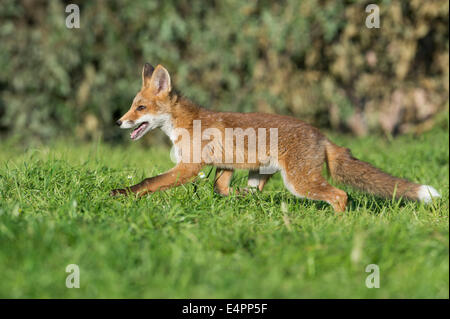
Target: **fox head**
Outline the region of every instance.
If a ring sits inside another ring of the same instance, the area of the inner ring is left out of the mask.
[[[116,123],[120,128],[127,129],[131,128],[135,129],[131,133],[131,139],[136,140],[142,137],[150,130],[166,125],[170,120],[170,106],[171,100],[170,93],[172,89],[170,77],[168,72],[163,66],[159,65],[155,68],[148,63],[143,66],[142,75],[142,87],[135,97],[130,108]]]

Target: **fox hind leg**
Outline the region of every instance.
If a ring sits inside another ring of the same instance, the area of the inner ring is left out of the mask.
[[[262,191],[265,185],[270,178],[274,174],[261,174],[257,171],[249,171],[248,180],[248,187],[251,188],[256,188],[260,191]]]
[[[290,192],[299,197],[308,199],[324,201],[330,204],[336,212],[344,212],[347,204],[347,194],[343,191],[330,185],[318,170],[314,172],[309,171],[308,174],[301,174],[295,175],[290,172],[285,170],[281,170],[284,183]]]
[[[214,186],[214,191],[219,194],[223,196],[227,196],[234,190],[236,194],[243,195],[249,193],[256,188],[261,192],[265,185],[272,174],[260,174],[256,171],[250,171],[248,179],[248,188],[234,189],[230,187],[230,184],[234,171],[229,169],[217,169],[216,174]]]
[[[270,178],[274,174],[261,174],[256,171],[249,171],[247,186],[248,187],[238,188],[240,189],[236,192],[241,195],[245,195],[253,193],[257,191],[262,191],[265,185]]]

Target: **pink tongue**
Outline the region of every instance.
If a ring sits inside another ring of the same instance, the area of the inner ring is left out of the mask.
[[[131,134],[131,139],[134,139],[138,133],[140,129],[140,127],[136,128]]]
[[[132,132],[130,137],[132,138],[130,139],[135,139],[139,134],[142,131],[146,128],[147,124],[148,123],[144,123],[142,124]]]

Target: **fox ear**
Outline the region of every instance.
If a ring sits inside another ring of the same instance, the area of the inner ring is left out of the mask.
[[[154,68],[151,64],[147,63],[145,63],[142,72],[142,83],[143,87],[147,87],[149,86],[151,77],[153,72],[154,72]]]
[[[150,81],[150,88],[152,88],[156,95],[164,95],[168,94],[171,90],[171,81],[170,76],[168,72],[163,66],[159,65],[158,65],[154,71]]]

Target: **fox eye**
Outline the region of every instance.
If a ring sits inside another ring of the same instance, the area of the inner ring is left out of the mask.
[[[137,111],[141,111],[145,109],[147,107],[143,105],[141,105],[137,107]]]

